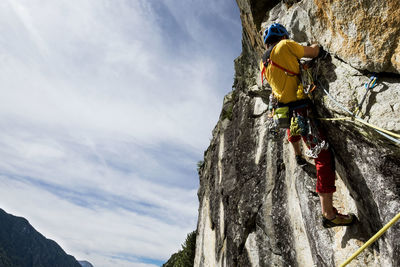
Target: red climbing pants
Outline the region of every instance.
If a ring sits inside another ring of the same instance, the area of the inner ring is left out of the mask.
[[[326,150],[323,150],[319,153],[318,158],[315,159],[315,164],[317,173],[317,177],[316,192],[321,193],[332,193],[336,191],[335,182],[335,170],[333,162],[333,159],[330,148]],[[294,143],[300,141],[301,136],[290,136],[290,129],[287,129],[288,141]],[[302,137],[304,141],[307,145],[307,141],[306,137]]]

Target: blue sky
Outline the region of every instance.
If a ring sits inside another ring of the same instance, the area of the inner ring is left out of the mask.
[[[13,214],[27,218],[34,227],[47,237],[54,240],[77,259],[88,260],[96,266],[157,266],[179,249],[187,234],[196,228],[198,203],[197,197],[198,181],[196,166],[210,142],[212,130],[218,119],[224,95],[230,91],[233,83],[233,60],[241,53],[241,28],[238,9],[235,0],[194,1],[158,0],[5,0],[0,2],[0,93],[0,207]]]

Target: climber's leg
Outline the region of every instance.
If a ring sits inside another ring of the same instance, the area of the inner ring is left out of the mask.
[[[333,159],[331,152],[328,148],[327,150],[323,150],[319,153],[318,158],[315,159],[315,163],[317,174],[317,178],[316,191],[319,193],[332,193],[336,191],[335,182],[335,171]]]
[[[300,138],[299,141],[295,142],[291,142],[292,146],[293,146],[296,157],[297,155],[301,155]]]
[[[333,219],[335,216],[335,214],[333,206],[333,193],[319,193],[320,200],[321,204],[322,213],[325,218],[329,219]]]
[[[328,148],[328,150],[322,150],[317,159],[315,159],[315,163],[317,170],[317,184],[316,189],[319,195],[321,204],[321,208],[323,216],[322,223],[325,228],[333,227],[338,226],[348,226],[354,223],[355,216],[353,214],[345,215],[339,213],[333,206],[333,194],[336,190],[335,183],[335,172],[333,164],[333,158],[331,153]]]
[[[307,163],[305,159],[303,158],[302,157],[301,146],[300,139],[301,141],[301,136],[291,136],[290,133],[290,129],[287,129],[288,140],[292,145],[295,153],[296,161],[298,165],[304,165]]]
[[[352,214],[344,215],[339,213],[336,208],[333,207],[333,193],[319,193],[323,215],[322,222],[323,227],[328,228],[339,226],[349,226],[353,224],[356,220],[354,219],[356,218],[354,214]]]

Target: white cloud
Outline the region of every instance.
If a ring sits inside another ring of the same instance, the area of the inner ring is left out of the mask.
[[[215,63],[209,58],[200,58],[194,55],[192,61],[168,60],[170,56],[159,54],[160,45],[152,45],[157,35],[149,36],[145,34],[138,36],[145,39],[128,39],[116,24],[116,29],[102,28],[96,25],[83,27],[84,34],[73,35],[78,31],[76,26],[65,27],[71,20],[75,25],[79,19],[70,19],[60,16],[62,21],[52,21],[53,27],[47,30],[48,25],[38,34],[38,27],[32,22],[24,28],[34,35],[43,37],[34,39],[45,39],[49,45],[39,45],[50,47],[50,51],[42,58],[36,59],[36,53],[25,55],[32,60],[27,62],[22,58],[6,56],[8,63],[2,67],[3,99],[5,104],[0,108],[4,112],[41,123],[49,123],[65,128],[84,129],[88,127],[108,134],[112,132],[134,135],[143,141],[163,139],[167,140],[176,139],[192,144],[198,148],[204,148],[207,142],[201,140],[198,135],[204,136],[205,132],[193,131],[193,125],[188,123],[187,117],[194,117],[200,125],[207,125],[209,129],[220,108],[217,90],[212,85],[217,77]],[[92,14],[88,11],[89,17],[95,17],[98,25],[104,14]],[[94,21],[94,18],[88,22],[80,22],[84,25]],[[58,39],[58,31],[65,33]],[[16,54],[25,48],[20,47]],[[42,21],[44,16],[37,15]],[[153,32],[147,25],[148,32]],[[93,29],[93,34],[86,28]],[[30,40],[22,40],[28,44]],[[58,17],[59,11],[53,16]],[[107,23],[111,18],[104,19]],[[99,36],[95,41],[93,36]],[[211,108],[205,108],[208,103]],[[45,22],[38,22],[40,26]]]
[[[197,203],[197,188],[196,161],[200,160],[207,145],[221,108],[223,95],[228,92],[233,81],[233,60],[240,52],[240,24],[232,19],[228,6],[237,4],[218,1],[208,4],[202,0],[188,2],[107,0],[11,1],[0,2],[0,96],[0,182],[0,207],[11,213],[28,218],[34,227],[57,242],[71,254],[80,259],[87,259],[97,266],[151,266],[151,259],[164,260],[172,253],[178,250],[186,235],[196,227]],[[231,39],[236,30],[237,40]]]
[[[90,256],[90,261],[97,266],[108,266],[101,261],[106,256],[117,256],[121,254],[132,254],[146,258],[159,259],[167,258],[173,252],[172,248],[178,249],[177,244],[181,243],[185,236],[185,231],[192,231],[187,227],[182,229],[180,225],[171,225],[158,219],[116,208],[111,210],[102,208],[92,209],[75,205],[41,189],[8,179],[4,176],[0,176],[2,184],[0,190],[2,197],[2,207],[15,210],[17,216],[25,216],[35,228],[47,237],[55,240],[69,253],[80,259],[85,259]],[[20,207],[15,207],[14,202],[18,202]]]
[[[167,213],[174,213],[183,214],[186,220],[194,216],[197,202],[192,198],[195,194],[195,189],[190,190],[178,187],[179,185],[172,186],[167,181],[162,181],[175,174],[173,170],[169,175],[161,178],[155,177],[167,174],[164,166],[160,165],[160,159],[155,155],[148,155],[148,152],[133,144],[127,145],[136,150],[131,153],[127,151],[110,151],[106,148],[97,148],[94,144],[87,140],[82,143],[77,142],[72,138],[59,134],[60,139],[49,139],[54,137],[44,137],[36,133],[32,135],[20,132],[14,127],[12,134],[2,133],[0,144],[0,157],[4,159],[0,164],[1,171],[11,177],[17,178],[33,184],[42,183],[68,191],[84,195],[87,189],[94,194],[104,195],[104,197],[121,198],[127,201],[144,203],[156,207],[158,211],[164,209],[165,220],[172,220]],[[120,147],[111,140],[106,140],[103,144],[113,147]],[[114,159],[114,155],[119,154],[125,157],[125,162],[120,159]],[[121,170],[123,165],[131,166],[131,170]],[[153,174],[146,169],[161,169]],[[147,165],[142,169],[138,169],[137,164]],[[142,163],[141,157],[147,157],[146,161]],[[121,167],[112,165],[116,163],[121,163]],[[68,140],[67,144],[62,139]]]

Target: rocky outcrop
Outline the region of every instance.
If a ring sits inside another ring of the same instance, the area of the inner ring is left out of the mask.
[[[290,30],[292,38],[299,42],[319,42],[332,55],[323,61],[320,71],[320,86],[314,96],[314,102],[319,116],[326,118],[349,116],[346,112],[325,95],[322,89],[326,89],[334,99],[346,109],[353,111],[365,93],[364,84],[373,72],[378,73],[379,81],[377,86],[369,92],[362,108],[362,119],[383,128],[400,134],[400,80],[398,63],[399,53],[399,1],[341,1],[275,1],[237,0],[243,25],[242,54],[235,61],[235,75],[234,90],[225,97],[220,119],[213,131],[213,140],[205,153],[204,164],[200,167],[199,210],[195,266],[337,266],[351,255],[400,211],[400,148],[396,143],[384,137],[371,128],[352,121],[322,121],[335,155],[337,191],[334,195],[334,204],[340,211],[355,213],[359,220],[354,226],[328,229],[322,228],[319,199],[315,191],[315,168],[311,160],[304,168],[296,166],[293,151],[282,131],[276,137],[268,131],[267,105],[270,92],[267,87],[261,85],[258,63],[263,49],[260,30],[271,22],[280,22]],[[356,258],[349,266],[400,266],[400,227],[398,222],[372,245]]]
[[[30,266],[41,267],[55,266],[62,267],[81,267],[81,265],[77,262],[73,256],[67,255],[57,243],[44,237],[32,227],[26,219],[8,214],[0,208],[0,266],[9,267],[26,267]]]

